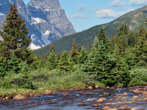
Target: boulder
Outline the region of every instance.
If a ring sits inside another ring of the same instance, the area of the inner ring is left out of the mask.
[[[110,108],[109,106],[105,106],[102,110],[119,110],[116,108]]]
[[[14,95],[13,100],[25,100],[26,98],[27,97],[20,94],[19,94],[15,96]]]
[[[52,92],[51,90],[50,90],[45,90],[44,94],[48,95],[53,93]]]
[[[144,108],[133,108],[130,110],[147,110]]]
[[[87,103],[83,102],[78,105],[80,106],[86,106],[86,104]]]
[[[93,87],[91,86],[88,87],[89,90],[93,90]]]
[[[92,107],[100,107],[100,104],[92,104]]]
[[[125,92],[121,95],[124,96],[128,96],[128,94],[129,93]]]
[[[65,97],[69,95],[68,94],[67,92],[63,92],[62,95],[63,96]]]
[[[111,95],[107,92],[104,92],[103,95],[105,97]]]
[[[144,91],[143,94],[145,96],[147,96],[147,91]]]
[[[95,85],[95,87],[96,89],[101,88],[99,85]]]
[[[133,108],[127,105],[123,105],[125,106],[121,106],[120,105],[119,110],[131,110]]]
[[[102,102],[106,101],[106,98],[100,98],[96,101],[99,103],[104,103]]]

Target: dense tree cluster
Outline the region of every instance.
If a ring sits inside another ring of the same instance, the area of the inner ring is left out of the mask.
[[[146,41],[147,43],[146,34],[146,30],[144,26],[141,26],[139,32],[134,31],[130,30],[126,24],[122,24],[118,29],[117,34],[116,36],[112,36],[112,39],[108,39],[103,29],[100,29],[98,36],[96,36],[93,44],[92,48],[89,48],[86,50],[80,46],[79,45],[77,49],[76,43],[77,42],[73,41],[72,49],[69,53],[65,51],[55,57],[59,60],[56,62],[57,66],[51,69],[59,69],[60,71],[64,70],[65,71],[74,71],[78,69],[85,74],[87,74],[93,77],[94,79],[103,83],[107,86],[118,86],[116,85],[126,86],[128,85],[130,80],[131,80],[130,71],[135,68],[139,66],[143,66],[141,67],[147,66],[147,58],[146,54],[147,50]],[[49,54],[48,58],[51,57]]]
[[[35,67],[35,58],[31,50],[28,49],[28,47],[31,41],[28,35],[28,29],[26,26],[25,22],[21,16],[18,13],[16,4],[12,4],[10,7],[10,9],[5,21],[0,32],[0,36],[1,35],[3,40],[0,43],[0,78],[2,78],[2,79],[9,74],[16,73],[16,74],[20,73],[24,73],[29,71],[29,69]],[[29,77],[24,77],[26,78],[28,78],[24,80],[30,79],[29,78]]]
[[[74,40],[70,51],[64,51],[58,54],[56,53],[53,45],[50,46],[50,52],[47,56],[43,57],[38,57],[38,59],[33,55],[32,51],[27,48],[31,42],[28,36],[28,30],[23,19],[19,15],[17,10],[17,6],[15,4],[10,7],[9,13],[6,18],[5,22],[0,33],[4,41],[0,41],[0,79],[2,79],[9,75],[14,73],[17,74],[21,73],[22,76],[21,79],[16,79],[15,84],[12,80],[11,84],[14,84],[20,87],[33,89],[35,88],[33,84],[32,80],[29,76],[29,71],[33,69],[40,68],[46,68],[50,71],[56,70],[60,71],[64,73],[73,72],[80,72],[86,76],[88,75],[91,80],[98,81],[102,83],[106,86],[116,86],[120,85],[123,86],[127,86],[131,80],[131,76],[130,72],[134,69],[140,67],[147,67],[147,33],[146,26],[141,26],[139,32],[130,30],[126,24],[123,24],[118,28],[116,36],[112,35],[112,39],[108,39],[102,27],[99,31],[99,34],[95,37],[94,42],[92,46],[89,44],[86,49],[77,44]],[[0,82],[6,82],[1,80]],[[5,86],[10,84],[4,84]]]

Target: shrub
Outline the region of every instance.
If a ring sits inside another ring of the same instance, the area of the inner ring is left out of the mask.
[[[23,74],[16,78],[12,79],[11,84],[12,82],[13,86],[17,86],[15,87],[20,88],[33,89],[37,89],[33,83],[32,79],[27,73],[23,73]]]
[[[140,85],[147,84],[147,69],[145,68],[138,68],[131,70],[131,71],[130,75],[131,73],[131,78],[132,78],[129,84],[130,86],[135,85]]]

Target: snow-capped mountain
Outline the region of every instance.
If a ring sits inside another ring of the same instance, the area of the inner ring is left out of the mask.
[[[67,35],[72,34],[75,32],[73,27],[71,23],[69,22],[67,18],[64,10],[62,9],[58,0],[31,0],[26,6],[23,0],[0,0],[0,25],[2,25],[6,15],[7,14],[11,3],[12,3],[16,2],[19,13],[25,20],[30,32],[29,34],[30,38],[31,36],[32,42],[30,46],[31,49],[37,49],[45,46],[58,39],[62,38],[62,37]]]

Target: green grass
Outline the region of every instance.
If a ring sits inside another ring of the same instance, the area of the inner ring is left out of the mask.
[[[82,80],[84,77],[84,75],[78,72],[61,72],[56,70],[50,71],[47,70],[49,69],[44,69],[42,70],[36,71],[31,73],[31,75],[33,79],[34,84],[41,89],[62,90],[62,89],[65,90],[71,88],[84,88],[85,86],[85,85]]]
[[[22,88],[15,85],[11,83],[17,79],[21,79],[22,77],[22,75],[20,74],[14,74],[10,75],[2,81],[7,80],[7,82],[5,82],[5,88],[1,87],[0,90],[0,97],[11,96],[15,96],[13,95],[19,94],[28,95],[28,93],[40,93],[40,94],[44,93],[45,90],[53,90],[58,91],[62,90],[77,89],[84,89],[86,86],[84,81],[82,80],[85,79],[85,75],[79,72],[61,72],[56,70],[50,71],[48,69],[44,68],[40,69],[38,69],[29,73],[29,77],[32,79],[33,83],[33,85],[37,88],[33,90],[29,89]],[[9,86],[6,86],[7,85]]]
[[[33,90],[32,89],[28,89],[19,87],[12,83],[13,82],[17,80],[15,79],[21,79],[23,75],[22,73],[18,74],[12,73],[10,74],[2,80],[5,84],[4,83],[5,88],[3,87],[0,88],[0,97],[7,97],[5,96],[11,97],[15,96],[17,94],[21,94],[27,96],[30,94],[28,93],[39,94],[44,94],[45,90],[50,90],[57,91],[73,89],[83,89],[88,87],[90,85],[99,85],[100,87],[104,87],[106,86],[102,83],[98,81],[96,81],[90,78],[91,77],[85,74],[80,71],[70,72],[63,72],[56,70],[49,71],[48,69],[44,67],[45,68],[38,69],[29,73],[28,74],[33,83],[33,85],[37,88]],[[147,69],[142,67],[143,68],[138,68],[132,69],[130,74],[132,79],[131,80],[129,86],[140,85],[147,85]],[[6,79],[6,83],[5,81]],[[88,84],[89,82],[89,85]]]

